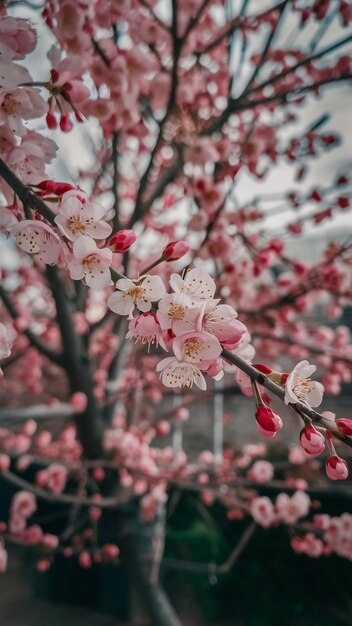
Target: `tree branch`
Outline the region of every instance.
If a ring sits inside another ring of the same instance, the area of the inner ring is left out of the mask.
[[[224,349],[222,351],[222,355],[225,360],[233,364],[248,375],[253,380],[267,389],[282,401],[284,401],[285,395],[285,391],[283,387],[275,383],[246,361],[241,357]],[[295,411],[308,417],[314,422],[325,428],[334,434],[334,436],[352,448],[352,438],[342,435],[334,421],[327,418],[322,415],[309,406],[301,402],[291,403],[288,405]]]
[[[49,222],[53,225],[55,225],[55,213],[27,186],[11,171],[2,159],[0,159],[0,175],[14,191],[24,205],[37,211]]]

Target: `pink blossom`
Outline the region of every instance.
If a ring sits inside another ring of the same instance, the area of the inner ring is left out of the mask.
[[[36,32],[28,21],[23,19],[17,18],[10,16],[5,16],[0,19],[0,41],[2,49],[9,58],[19,60],[21,59],[35,48],[37,36],[36,37]]]
[[[82,392],[76,392],[71,396],[70,401],[70,405],[74,408],[75,412],[80,413],[84,412],[86,408],[88,403],[88,399],[86,394]]]
[[[161,372],[160,377],[163,384],[167,387],[191,388],[195,384],[202,390],[206,390],[206,383],[203,375],[198,366],[190,362],[180,361],[173,357],[167,357],[158,363],[156,367],[156,372]]]
[[[0,207],[0,233],[5,233],[3,234],[8,235],[10,233],[11,229],[12,226],[18,223],[18,222],[14,214],[8,208],[4,207]]]
[[[172,274],[170,278],[170,285],[176,293],[183,293],[190,297],[193,302],[198,303],[208,300],[212,300],[215,293],[216,286],[214,281],[205,270],[198,268],[188,270],[184,279],[178,274]]]
[[[118,291],[113,293],[108,299],[108,306],[114,312],[120,315],[127,315],[130,320],[135,307],[142,312],[147,312],[151,309],[152,303],[161,299],[164,295],[166,290],[160,276],[152,276],[146,275],[135,281],[128,279],[119,279],[116,284]]]
[[[44,263],[50,265],[55,265],[59,264],[64,253],[64,249],[62,243],[59,238],[54,232],[50,226],[38,220],[22,220],[11,228],[11,234],[15,237],[17,245],[25,252],[35,256],[35,258]]]
[[[194,363],[205,369],[210,365],[206,362],[215,360],[220,356],[222,348],[216,337],[205,331],[191,331],[177,335],[173,342],[173,350],[178,360]]]
[[[29,120],[44,116],[47,106],[45,101],[41,96],[36,89],[25,87],[14,87],[12,88],[2,89],[0,93],[0,125],[7,124],[14,133],[19,136],[25,135],[27,131],[21,120]]]
[[[311,501],[308,495],[303,491],[296,491],[291,498],[287,493],[281,493],[276,497],[275,506],[277,513],[279,519],[287,524],[293,524],[302,517],[306,516],[309,512],[311,505]]]
[[[36,500],[34,495],[28,491],[22,490],[17,492],[14,496],[12,500],[11,507],[11,515],[19,515],[25,518],[29,517],[37,510]]]
[[[297,364],[288,377],[285,386],[285,404],[301,402],[308,404],[313,407],[318,407],[321,403],[324,391],[324,386],[320,383],[315,381],[311,381],[310,376],[316,371],[316,366],[310,365],[308,361],[304,360]]]
[[[39,560],[38,561],[36,567],[39,572],[43,573],[49,570],[51,565],[49,559],[44,558]]]
[[[113,544],[104,544],[102,547],[102,553],[107,557],[110,559],[116,559],[119,555],[120,551],[117,545]]]
[[[273,478],[274,470],[272,463],[264,460],[257,460],[252,466],[248,472],[248,478],[258,483],[262,484],[269,482]]]
[[[267,528],[271,526],[275,522],[276,518],[275,512],[273,504],[270,499],[266,495],[261,497],[257,497],[252,500],[250,507],[250,512],[254,520],[262,527]]]
[[[235,318],[237,318],[237,312],[230,305],[222,304],[217,304],[215,300],[212,302],[207,302],[203,305],[199,316],[198,325],[208,332],[216,336],[218,340],[226,349],[230,350],[236,347],[247,330],[245,325]]]
[[[6,156],[6,161],[8,165],[19,177],[24,183],[34,183],[45,178],[45,164],[51,162],[55,156],[57,148],[56,144],[50,139],[34,131],[28,130],[25,135],[21,137],[21,144],[13,146],[9,150]]]
[[[190,297],[182,293],[174,293],[172,294],[167,294],[161,298],[158,304],[157,318],[163,330],[172,330],[176,335],[196,328],[196,320],[199,315],[199,310],[190,298]]]
[[[159,344],[166,350],[165,342],[164,342],[161,328],[155,314],[155,313],[149,312],[140,314],[138,317],[132,319],[129,324],[128,331],[125,338],[129,339],[134,338],[144,344],[148,344],[148,352],[150,347],[153,343],[157,348]]]
[[[73,241],[82,235],[86,235],[96,239],[104,239],[109,236],[112,230],[111,226],[102,219],[106,212],[103,206],[97,203],[89,202],[83,203],[78,196],[71,195],[67,198],[65,193],[60,204],[59,214],[56,216],[55,221],[61,231],[69,240]]]
[[[11,461],[10,457],[6,454],[0,453],[0,473],[8,470],[10,466],[11,462]]]
[[[98,248],[94,240],[87,235],[83,235],[74,241],[73,246],[73,257],[69,264],[70,277],[74,280],[83,280],[90,287],[98,289],[102,289],[110,285],[111,279],[110,268],[112,261],[112,252],[107,248]]]
[[[65,488],[68,476],[68,472],[66,467],[58,463],[53,463],[46,469],[46,484],[49,490],[53,492],[58,494],[63,492]]]

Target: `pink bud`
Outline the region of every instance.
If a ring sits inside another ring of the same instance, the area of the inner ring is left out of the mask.
[[[256,419],[258,423],[264,431],[275,432],[275,433],[281,430],[282,426],[282,421],[279,415],[276,414],[273,410],[268,407],[264,405],[259,405],[256,410]]]
[[[87,569],[91,568],[92,564],[92,561],[89,553],[85,551],[81,553],[79,557],[79,563],[82,568]]]
[[[117,558],[120,552],[119,547],[114,544],[106,544],[102,546],[102,550],[103,554],[109,558],[113,559]]]
[[[322,453],[325,448],[325,440],[324,436],[320,433],[312,426],[307,426],[300,432],[300,442],[303,449],[307,454],[312,456],[316,456]]]
[[[182,240],[175,242],[170,242],[164,249],[161,256],[163,257],[165,261],[169,262],[178,260],[189,252],[189,244]]]
[[[136,233],[132,230],[121,230],[114,234],[111,238],[108,246],[110,250],[115,253],[123,253],[127,251],[135,241],[136,241],[137,237]]]
[[[57,128],[57,121],[55,117],[52,113],[49,112],[46,117],[46,121],[48,128],[52,130]]]
[[[165,420],[160,420],[156,425],[156,434],[159,436],[164,436],[169,434],[171,428],[169,422],[168,422]]]
[[[273,439],[276,435],[276,432],[263,429],[257,421],[257,426],[258,432],[264,437]]]
[[[257,363],[253,364],[253,366],[258,370],[264,374],[269,374],[273,372],[272,368],[271,368],[265,364]]]
[[[70,399],[70,403],[74,410],[78,413],[82,413],[86,409],[88,401],[86,394],[82,392],[75,392],[71,397]]]
[[[40,559],[37,563],[37,565],[36,566],[38,571],[42,573],[47,571],[50,567],[50,561],[47,559]]]
[[[60,196],[66,192],[74,189],[74,186],[68,183],[62,182],[56,182],[52,180],[48,179],[49,180],[44,180],[37,184],[36,185],[39,189],[45,193],[50,194],[54,194]]]
[[[352,436],[352,419],[342,418],[337,420],[336,419],[336,424],[338,427],[341,433],[347,436]]]
[[[331,455],[327,460],[325,466],[327,476],[332,480],[343,480],[347,479],[349,473],[347,463],[343,459],[336,455]]]
[[[8,455],[4,454],[0,454],[0,472],[6,471],[9,469],[10,465],[10,458]]]
[[[67,115],[62,115],[61,119],[60,120],[60,127],[63,132],[68,132],[72,129],[73,125],[70,119]]]

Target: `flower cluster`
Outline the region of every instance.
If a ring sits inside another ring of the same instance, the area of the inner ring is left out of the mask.
[[[140,340],[144,343],[159,345],[166,350],[173,352],[173,356],[167,357],[158,363],[157,368],[164,386],[176,388],[190,388],[194,383],[201,389],[206,389],[205,373],[218,380],[229,367],[221,356],[223,347],[232,350],[242,350],[249,346],[249,337],[246,327],[237,318],[237,313],[231,305],[219,304],[219,299],[214,298],[216,287],[214,281],[206,271],[199,267],[186,271],[183,278],[178,274],[172,274],[169,282],[172,292],[167,294],[164,284],[159,276],[145,275],[136,280],[121,279],[116,282],[117,291],[108,298],[108,305],[111,310],[120,315],[127,315],[130,320],[128,337]],[[133,317],[133,312],[137,312],[137,317]]]

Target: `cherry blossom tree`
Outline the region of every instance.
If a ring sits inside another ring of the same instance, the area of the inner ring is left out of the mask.
[[[352,420],[328,411],[318,412],[324,394],[336,396],[352,376],[352,343],[342,315],[351,302],[351,238],[327,243],[318,262],[306,262],[286,242],[337,219],[347,220],[351,194],[349,173],[341,168],[310,190],[304,183],[311,163],[338,145],[339,136],[325,128],[330,116],[320,115],[302,131],[302,115],[311,101],[323,103],[332,89],[346,99],[352,72],[348,28],[352,20],[352,6],[343,0],[260,2],[212,0],[80,0],[50,0],[39,6],[29,2],[2,3],[0,11],[0,186],[2,198],[0,221],[4,259],[10,250],[14,262],[2,264],[0,346],[2,397],[13,406],[6,413],[16,417],[0,429],[0,477],[17,487],[7,515],[0,523],[0,571],[7,570],[7,543],[27,545],[38,551],[38,571],[47,571],[57,553],[78,560],[83,569],[104,561],[128,563],[154,624],[161,626],[181,624],[158,582],[164,543],[164,510],[171,487],[196,491],[207,505],[219,499],[232,520],[248,518],[248,528],[226,563],[212,567],[220,573],[228,569],[251,538],[256,527],[288,526],[293,550],[316,557],[333,553],[352,559],[352,515],[334,517],[313,511],[312,492],[348,476],[347,453],[352,444]],[[221,398],[229,393],[248,396],[248,414],[263,439],[237,449],[204,450],[197,460],[162,442],[174,425],[188,419],[200,398]],[[275,482],[276,465],[268,460],[265,439],[273,439],[292,415],[302,428],[289,450],[283,480]],[[65,507],[65,528],[60,536],[48,533],[35,517],[41,500]],[[254,192],[283,162],[296,173],[292,189]],[[47,68],[32,61],[37,43],[48,42]],[[108,520],[113,520],[114,534],[107,543],[100,540]],[[304,32],[304,46],[287,36],[288,28],[294,33]],[[262,485],[273,485],[274,499],[262,494]],[[59,180],[60,158],[67,171],[66,181]],[[55,418],[53,430],[42,425],[47,417]],[[34,468],[34,481],[27,479],[28,467]],[[84,164],[88,145],[92,157]]]

